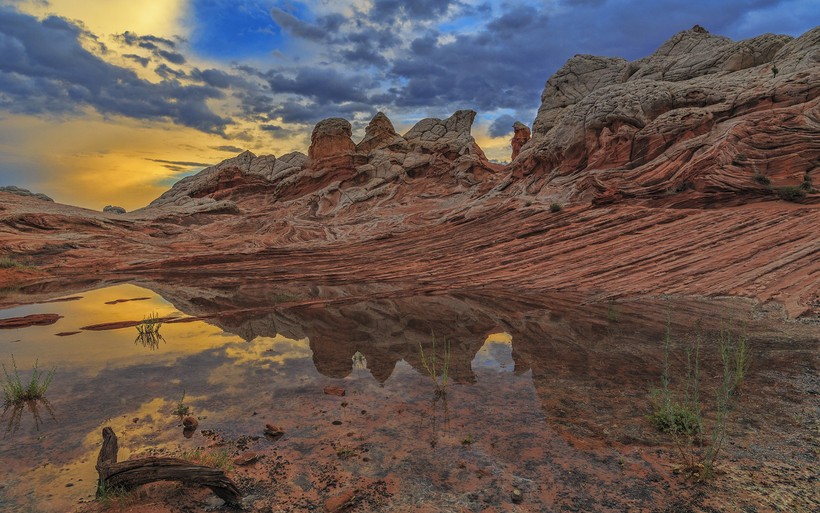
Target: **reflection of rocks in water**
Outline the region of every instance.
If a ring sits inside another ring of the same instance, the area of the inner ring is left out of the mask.
[[[12,404],[7,403],[4,407],[2,414],[0,414],[0,419],[5,419],[6,415],[10,415],[5,428],[5,435],[13,434],[18,430],[22,422],[24,412],[27,411],[31,414],[34,424],[35,430],[39,431],[40,427],[43,423],[41,409],[45,411],[52,419],[56,421],[55,413],[51,405],[48,400],[44,398],[39,399],[23,401],[18,403]]]
[[[584,297],[567,293],[539,294],[505,290],[443,296],[391,297],[387,291],[291,285],[289,290],[260,283],[215,289],[193,288],[167,283],[148,285],[189,315],[209,317],[209,321],[250,341],[257,336],[309,338],[316,370],[327,377],[345,378],[364,361],[375,379],[383,383],[391,376],[398,361],[405,360],[422,375],[427,375],[421,360],[419,346],[429,347],[432,337],[449,340],[451,351],[449,371],[452,383],[472,383],[476,378],[471,364],[490,333],[507,332],[511,337],[511,367],[516,375],[530,371],[547,418],[585,434],[600,436],[623,419],[641,419],[648,407],[646,390],[659,380],[663,337],[668,317],[677,343],[686,341],[698,319],[704,319],[704,327],[710,331],[725,326],[728,320],[744,321],[754,344],[757,329],[759,343],[770,345],[766,358],[783,358],[767,340],[779,319],[752,319],[752,303],[742,300],[655,299],[583,303]],[[311,299],[278,306],[270,299],[284,295]],[[715,351],[704,353],[704,366],[716,365]],[[793,352],[788,358],[799,357],[800,352]]]

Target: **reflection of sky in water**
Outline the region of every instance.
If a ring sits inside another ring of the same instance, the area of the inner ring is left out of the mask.
[[[0,490],[0,511],[12,510],[28,502],[37,511],[70,511],[78,499],[93,494],[95,471],[93,465],[99,445],[101,428],[109,424],[120,437],[120,459],[128,458],[133,450],[190,448],[208,443],[200,434],[189,440],[182,437],[178,418],[170,414],[184,394],[192,413],[213,427],[248,417],[251,409],[248,405],[249,391],[265,395],[273,387],[278,389],[296,386],[315,375],[308,340],[292,340],[282,336],[260,337],[248,342],[207,322],[163,323],[160,330],[163,339],[154,349],[135,343],[138,331],[133,327],[100,331],[80,331],[83,326],[120,321],[138,321],[150,315],[188,317],[151,290],[127,284],[70,295],[83,299],[27,305],[0,311],[0,319],[44,313],[63,315],[55,324],[0,331],[0,359],[10,370],[12,353],[24,381],[37,360],[42,371],[56,366],[55,377],[46,395],[55,412],[35,418],[26,407],[16,412],[12,407],[3,417],[1,426],[10,428],[0,442],[4,463],[0,478],[6,487]],[[146,297],[150,299],[107,304],[113,300]],[[80,330],[78,334],[61,337],[56,333]]]
[[[81,300],[45,303],[23,306],[0,311],[0,318],[20,317],[26,315],[55,313],[63,316],[55,324],[0,331],[0,361],[10,360],[9,354],[13,354],[20,369],[30,368],[37,359],[43,369],[56,365],[62,369],[80,369],[93,374],[104,368],[127,366],[139,361],[173,360],[183,354],[188,354],[242,339],[234,335],[225,336],[222,330],[204,322],[163,324],[160,331],[166,342],[160,342],[155,350],[135,345],[137,332],[134,327],[100,331],[82,331],[77,334],[61,337],[56,333],[78,331],[82,326],[119,321],[138,321],[154,313],[162,317],[170,316],[187,317],[154,292],[134,285],[125,284],[81,293]],[[105,302],[148,296],[149,299],[111,304]]]
[[[471,367],[475,372],[479,372],[483,370],[493,370],[509,372],[514,371],[514,362],[512,356],[512,337],[506,333],[498,333],[488,336],[484,344],[476,354],[471,363]]]

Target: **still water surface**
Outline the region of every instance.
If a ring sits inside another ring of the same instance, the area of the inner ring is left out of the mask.
[[[256,508],[275,495],[282,507],[316,504],[345,484],[375,491],[363,509],[416,511],[421,503],[440,511],[506,511],[513,487],[525,491],[529,511],[657,509],[674,499],[678,485],[670,470],[671,448],[647,423],[648,389],[658,382],[666,323],[684,341],[698,319],[706,330],[729,326],[749,332],[753,342],[756,397],[748,407],[759,414],[741,420],[737,439],[783,436],[765,420],[810,408],[801,388],[816,375],[818,329],[786,323],[742,300],[649,300],[618,303],[585,303],[582,298],[523,297],[507,292],[456,295],[358,299],[342,290],[319,294],[291,289],[286,292],[253,283],[228,289],[174,288],[155,283],[118,285],[71,294],[81,299],[26,305],[0,311],[0,319],[45,312],[63,315],[55,324],[0,331],[0,361],[10,368],[12,355],[25,376],[37,360],[41,369],[57,368],[45,402],[2,414],[0,511],[70,511],[93,498],[101,427],[111,425],[120,438],[121,457],[222,446],[233,455],[250,448],[285,462],[257,480],[249,493]],[[97,331],[84,329],[95,324],[139,320],[154,314],[187,322],[163,323],[159,344],[141,344],[134,326]],[[442,370],[444,347],[449,347],[447,393],[440,397],[421,357],[421,347],[429,357],[435,337]],[[199,419],[199,430],[188,439],[172,412],[181,399]],[[282,427],[286,436],[274,442],[261,435],[267,422]],[[326,385],[346,389],[343,399],[322,393]],[[785,457],[783,464],[801,468],[802,452]],[[705,350],[704,368],[715,370],[717,360]],[[796,475],[797,496],[804,485]],[[334,474],[334,486],[324,476]]]

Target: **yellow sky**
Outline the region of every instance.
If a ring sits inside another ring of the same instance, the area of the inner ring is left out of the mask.
[[[36,0],[27,0],[19,6],[21,11],[40,16],[54,14],[74,20],[79,20],[94,34],[114,34],[128,31],[168,38],[175,36],[186,36],[188,30],[183,23],[188,1],[184,0],[147,0],[143,1],[121,0],[49,0],[46,6]]]
[[[221,146],[231,146],[263,154],[281,155],[294,150],[306,152],[311,129],[301,129],[284,137],[274,137],[257,126],[239,123],[228,128],[228,135],[243,135],[229,139],[168,122],[139,120],[118,116],[104,116],[87,108],[82,114],[59,118],[27,115],[4,115],[0,124],[0,155],[18,169],[26,169],[25,183],[0,183],[0,185],[21,185],[50,196],[56,201],[98,210],[107,205],[117,205],[132,210],[144,206],[167,190],[175,181],[199,169],[196,165],[178,165],[173,170],[157,160],[211,165],[233,156],[234,152],[217,150]],[[185,66],[205,69],[219,64],[198,58],[184,46],[191,27],[185,24],[187,5],[186,0],[154,0],[143,2],[128,0],[50,0],[47,6],[35,0],[29,0],[18,5],[19,10],[41,17],[52,14],[80,21],[110,49],[103,54],[96,42],[89,42],[87,49],[121,66],[134,66],[119,55],[131,51],[122,47],[112,36],[126,31],[177,40],[188,61]],[[485,127],[474,126],[474,136],[489,158],[508,161],[510,152],[508,138],[490,138]],[[230,99],[208,103],[215,113],[228,117],[231,108]],[[151,70],[137,66],[134,70],[144,79],[154,81],[160,80]],[[440,113],[442,119],[451,113]]]

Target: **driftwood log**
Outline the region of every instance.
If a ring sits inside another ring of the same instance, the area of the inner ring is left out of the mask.
[[[98,498],[103,489],[121,489],[128,490],[138,486],[158,481],[175,481],[208,487],[229,505],[238,507],[241,503],[241,495],[235,484],[221,470],[196,464],[181,459],[171,458],[151,457],[117,462],[118,442],[114,432],[109,426],[102,430],[103,443],[95,466],[99,476],[97,492]]]

